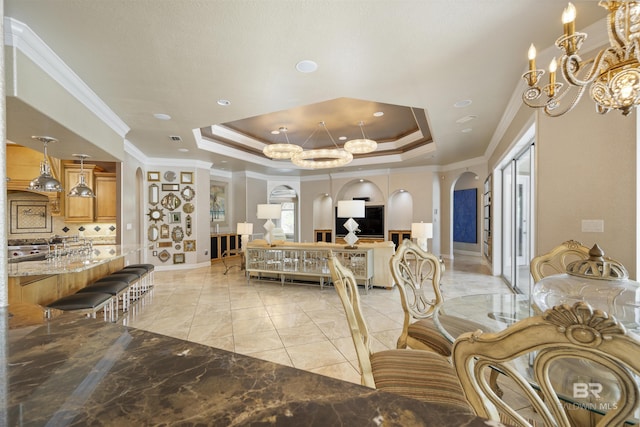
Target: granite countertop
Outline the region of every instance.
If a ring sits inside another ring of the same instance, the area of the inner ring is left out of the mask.
[[[100,245],[93,247],[93,251],[90,257],[62,257],[58,259],[43,260],[37,261],[29,261],[14,263],[9,263],[7,268],[9,277],[16,277],[46,275],[62,274],[73,272],[79,272],[95,266],[129,254],[142,249],[140,245]]]
[[[433,425],[480,426],[487,425],[482,419],[462,412],[459,408],[429,404],[304,371],[206,346],[127,327],[78,316],[64,314],[35,329],[4,329],[9,350],[0,357],[7,356],[4,375],[0,375],[3,390],[8,391],[0,404],[1,425],[198,425],[219,426],[248,425],[317,426],[415,426]],[[1,320],[6,322],[7,309],[0,309]]]

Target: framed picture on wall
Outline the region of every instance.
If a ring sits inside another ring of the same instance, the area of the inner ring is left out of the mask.
[[[186,184],[192,184],[193,182],[193,177],[192,172],[180,172],[180,179],[181,183]]]
[[[160,181],[160,172],[158,171],[148,171],[147,174],[147,181]]]
[[[227,224],[227,214],[226,210],[227,206],[227,183],[212,181],[210,183],[210,221],[217,224]]]

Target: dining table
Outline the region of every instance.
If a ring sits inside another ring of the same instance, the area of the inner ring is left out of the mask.
[[[439,331],[452,343],[463,333],[481,330],[483,332],[498,332],[521,320],[540,313],[528,294],[500,293],[466,295],[447,299],[434,310],[434,322]],[[616,402],[620,395],[617,379],[611,372],[588,361],[572,358],[554,362],[549,370],[554,388],[560,400],[581,411],[573,411],[577,417],[585,418],[577,412],[587,412],[601,415],[606,412],[606,405],[600,405],[600,402]],[[536,354],[532,353],[513,360],[513,366],[534,388],[538,388],[531,363]],[[574,387],[575,383],[597,383],[603,387],[596,403],[591,395],[587,397],[575,397]],[[495,381],[500,372],[497,368],[492,375],[492,386],[498,394],[502,393]],[[636,330],[638,325],[633,321],[624,321],[625,327]],[[634,419],[629,420],[629,424],[637,424],[640,419],[640,408]]]
[[[0,425],[19,426],[252,426],[426,426],[444,425],[487,426],[488,422],[469,411],[451,405],[427,403],[299,369],[180,339],[122,325],[57,311],[51,319],[43,319],[41,306],[11,305],[0,310]]]

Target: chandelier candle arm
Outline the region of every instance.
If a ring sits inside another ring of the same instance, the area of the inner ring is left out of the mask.
[[[528,86],[523,93],[523,102],[528,106],[534,108],[542,108],[547,115],[557,117],[571,111],[579,101],[587,85],[598,113],[605,114],[613,109],[620,110],[626,117],[640,102],[640,63],[638,58],[640,47],[640,1],[614,1],[600,0],[599,5],[608,10],[607,22],[609,41],[609,46],[601,50],[594,58],[583,61],[578,53],[587,35],[575,31],[576,9],[570,2],[562,14],[563,34],[554,43],[563,53],[559,64],[562,77],[566,81],[566,85],[555,81],[556,75],[551,71],[549,84],[542,88],[538,86],[539,78],[544,72],[535,68],[535,49],[532,45],[529,49],[529,70],[521,76],[527,81]],[[569,97],[565,96],[568,91],[574,92],[575,96]],[[543,94],[547,96],[545,100]]]

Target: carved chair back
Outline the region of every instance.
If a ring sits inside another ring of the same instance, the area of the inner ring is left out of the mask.
[[[363,316],[356,280],[351,270],[341,264],[339,260],[335,257],[332,251],[329,251],[328,263],[335,289],[339,296],[345,311],[346,317],[356,351],[361,371],[361,383],[366,386],[374,388],[376,387],[372,371],[370,341],[370,334]]]
[[[499,413],[505,413],[519,425],[527,426],[531,425],[493,391],[487,379],[487,370],[496,369],[513,379],[546,425],[571,426],[569,412],[576,409],[576,405],[595,405],[608,412],[598,421],[597,426],[621,425],[637,411],[640,400],[640,390],[636,379],[640,372],[640,343],[637,335],[629,334],[616,319],[584,302],[578,302],[571,307],[567,305],[556,306],[540,315],[524,319],[497,333],[466,333],[457,339],[453,346],[453,362],[466,397],[478,415],[495,420],[500,420]],[[596,400],[591,403],[563,404],[557,395],[563,384],[574,394],[571,398],[590,397]],[[609,378],[607,387],[617,391],[609,401],[598,401],[600,388],[595,389],[592,383],[597,383],[596,378]],[[540,390],[534,389],[516,366],[523,356]],[[602,375],[602,371],[608,372],[610,376]],[[596,395],[590,396],[593,390],[597,391]]]
[[[562,274],[566,272],[567,265],[574,261],[581,260],[589,258],[589,248],[577,241],[573,240],[568,240],[557,246],[547,253],[534,257],[530,263],[530,271],[535,284],[543,278],[555,274]]]

